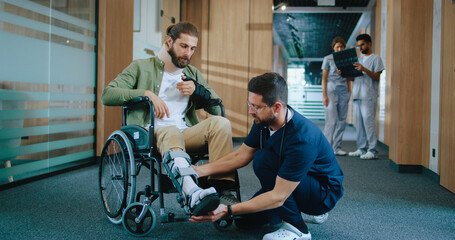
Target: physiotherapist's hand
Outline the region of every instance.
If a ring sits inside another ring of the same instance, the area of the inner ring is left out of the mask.
[[[161,119],[166,115],[168,118],[170,115],[169,110],[167,106],[164,101],[155,94],[149,90],[145,90],[144,95],[145,96],[147,96],[152,102],[154,106],[155,113],[155,117],[159,119]]]
[[[337,74],[341,76],[342,72],[341,70],[337,69]]]
[[[192,95],[195,90],[196,87],[193,81],[185,81],[177,83],[177,89],[179,90],[182,95]],[[187,78],[185,77],[187,76],[182,76],[183,79]]]
[[[188,220],[195,223],[211,222],[214,222],[220,219],[228,216],[228,213],[227,206],[223,204],[219,204],[218,208],[204,216],[190,216],[192,217]]]
[[[325,107],[327,107],[329,103],[329,100],[327,96],[323,96],[323,103]]]
[[[357,63],[352,64],[354,65],[356,70],[361,71],[365,71],[365,67],[361,64],[357,62]]]

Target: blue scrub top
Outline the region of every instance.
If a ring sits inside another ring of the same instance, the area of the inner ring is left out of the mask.
[[[248,146],[253,148],[260,149],[254,154],[253,165],[254,171],[259,180],[264,191],[271,191],[275,185],[276,175],[289,181],[298,182],[305,179],[309,175],[313,176],[324,186],[337,193],[340,198],[343,194],[342,180],[344,176],[335,156],[332,148],[321,131],[316,125],[288,106],[294,113],[292,119],[270,137],[268,137],[269,131],[266,127],[260,126],[254,123],[251,130],[244,143]],[[262,130],[262,149],[261,146],[261,128]],[[280,147],[281,148],[281,158],[280,155]]]

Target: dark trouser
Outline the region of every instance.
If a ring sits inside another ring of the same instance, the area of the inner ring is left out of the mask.
[[[335,203],[341,196],[341,194],[337,194],[326,186],[321,184],[317,179],[311,176],[307,176],[304,180],[303,179],[294,191],[281,207],[254,213],[242,215],[240,218],[235,220],[236,226],[242,229],[250,229],[257,228],[266,224],[276,225],[284,221],[290,223],[297,223],[303,221],[301,214],[302,212],[311,215],[320,215],[329,211],[334,207]],[[254,195],[256,196],[266,192],[262,189]]]

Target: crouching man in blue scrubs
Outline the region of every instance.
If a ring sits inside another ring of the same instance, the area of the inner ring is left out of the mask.
[[[326,215],[343,195],[343,173],[337,161],[332,148],[318,127],[287,105],[288,90],[286,82],[278,73],[268,73],[252,78],[248,85],[248,97],[247,101],[249,112],[255,121],[244,143],[235,151],[214,162],[194,167],[199,176],[205,176],[229,172],[242,167],[253,161],[254,171],[260,182],[261,188],[250,200],[236,204],[226,206],[222,204],[214,211],[205,216],[192,216],[190,222],[207,222],[236,216],[235,221],[236,226],[243,229],[252,229],[268,224],[274,225],[283,224],[277,231],[264,235],[263,239],[311,239],[311,235],[302,218],[301,213],[312,215]]]

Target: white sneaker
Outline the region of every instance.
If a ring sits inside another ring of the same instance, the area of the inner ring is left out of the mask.
[[[375,154],[369,151],[368,152],[360,156],[361,159],[369,160],[372,159],[376,159],[377,157]]]
[[[330,214],[326,213],[321,215],[312,216],[312,222],[316,224],[321,224],[325,222],[328,218],[328,215]]]
[[[280,228],[278,230],[271,233],[266,234],[263,236],[263,240],[311,240],[311,235],[309,231],[306,235],[303,233],[296,228],[290,224],[286,222],[284,222]]]
[[[363,154],[361,150],[359,149],[357,149],[357,150],[353,152],[349,152],[349,154],[348,155],[352,157],[358,157],[362,155]]]
[[[347,153],[341,149],[337,149],[334,153],[335,153],[335,155],[339,156],[343,156],[347,155]]]

